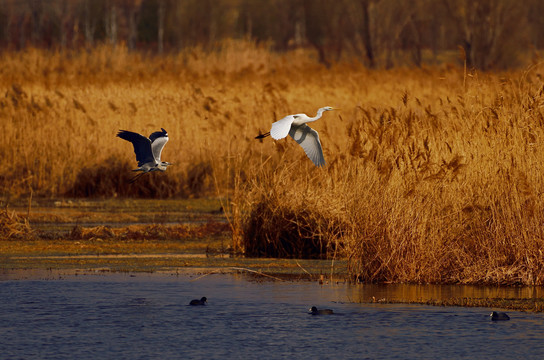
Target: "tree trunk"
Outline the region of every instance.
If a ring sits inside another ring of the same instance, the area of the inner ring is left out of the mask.
[[[129,9],[129,15],[128,13],[129,21],[129,31],[127,44],[129,50],[134,50],[134,49],[136,45],[137,35],[137,10],[135,7]]]
[[[158,16],[158,50],[159,54],[162,54],[164,50],[164,37],[165,15],[166,11],[165,6],[165,2],[162,0],[159,1]]]
[[[33,46],[38,46],[41,40],[42,28],[42,22],[44,10],[42,4],[41,0],[33,0],[31,9],[32,19],[32,32],[31,36]]]
[[[115,4],[112,4],[110,8],[108,13],[106,13],[106,34],[110,44],[113,46],[116,46],[117,40],[117,9]]]
[[[95,27],[94,24],[91,19],[91,14],[90,1],[92,0],[85,0],[84,7],[84,27],[86,44],[88,48],[91,48],[94,44],[94,31]]]
[[[363,20],[362,29],[362,37],[366,53],[366,56],[369,62],[369,67],[372,68],[375,66],[375,62],[373,49],[371,41],[370,30],[369,9],[369,0],[361,0],[361,4]]]

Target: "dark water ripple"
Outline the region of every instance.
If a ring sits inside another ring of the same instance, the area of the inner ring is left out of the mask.
[[[118,274],[103,276],[83,276],[51,281],[42,280],[0,281],[0,359],[9,359],[277,359],[337,359],[542,359],[544,354],[544,315],[509,311],[512,320],[504,322],[490,322],[489,309],[476,309],[397,305],[364,305],[347,302],[350,292],[345,285],[320,286],[315,283],[284,283],[248,281],[244,276],[216,275],[193,281],[187,276],[151,275],[132,276]],[[311,316],[306,313],[311,305],[333,308],[337,314],[326,316]],[[187,305],[190,299],[208,296],[208,306],[192,307]]]

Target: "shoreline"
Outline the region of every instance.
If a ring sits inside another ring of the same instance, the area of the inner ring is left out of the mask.
[[[194,277],[193,281],[210,275],[247,276],[247,281],[272,281],[315,282],[323,287],[343,285],[361,293],[358,298],[353,298],[351,302],[365,304],[386,305],[395,304],[424,305],[444,307],[474,307],[533,312],[544,312],[544,287],[521,287],[511,286],[495,287],[491,286],[431,284],[357,284],[338,273],[332,276],[309,272],[296,260],[299,269],[294,272],[292,267],[281,266],[283,259],[259,259],[262,266],[267,261],[269,268],[251,266],[246,268],[240,263],[223,264],[222,266],[177,266],[151,266],[134,262],[130,266],[122,267],[95,263],[93,266],[77,266],[65,267],[37,262],[39,258],[80,260],[85,258],[120,259],[162,259],[166,257],[156,254],[126,255],[98,255],[35,257],[29,256],[13,257],[11,263],[0,267],[0,281],[49,281],[75,279],[79,281],[90,280],[90,276],[109,276],[124,275],[128,277],[151,276],[187,276]],[[480,290],[490,289],[493,293],[506,296],[490,297],[464,296],[449,296],[451,289],[468,292],[465,289]],[[167,256],[173,259],[202,259],[207,257],[201,255],[196,256],[192,255],[172,254]],[[504,295],[508,292],[533,294],[528,296],[514,297]],[[275,267],[269,266],[272,260],[278,260]],[[14,260],[25,260],[17,266]],[[447,294],[441,297],[436,294]],[[421,295],[427,292],[429,296]]]
[[[22,218],[11,215],[10,221],[16,231],[16,237],[0,240],[0,281],[55,280],[70,276],[98,274],[106,276],[113,274],[166,274],[200,276],[215,274],[251,274],[256,281],[311,281],[324,285],[344,284],[355,289],[374,289],[355,296],[352,302],[363,303],[388,304],[398,303],[441,306],[486,307],[539,312],[544,311],[544,287],[504,284],[507,286],[457,284],[427,285],[392,283],[356,284],[348,276],[348,260],[314,260],[241,257],[231,251],[232,233],[222,214],[216,214],[215,209],[220,207],[218,199],[192,200],[171,200],[164,203],[152,200],[134,200],[120,199],[108,201],[39,201],[30,213],[29,225],[25,225],[23,204],[12,207]],[[119,220],[117,213],[123,213],[123,222],[108,226],[84,227],[78,224],[70,230],[66,224]],[[145,222],[145,219],[158,219],[166,223]],[[480,289],[491,289],[486,292]]]

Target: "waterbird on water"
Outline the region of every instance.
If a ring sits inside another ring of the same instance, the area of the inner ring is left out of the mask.
[[[282,139],[289,135],[300,145],[301,145],[309,159],[318,167],[324,166],[325,164],[322,148],[319,138],[318,132],[309,127],[306,123],[318,120],[325,111],[335,110],[335,108],[328,106],[318,109],[316,117],[310,117],[305,114],[300,114],[288,115],[281,119],[273,123],[270,132],[263,134],[259,134],[255,139],[261,139],[270,136],[276,140]]]
[[[207,299],[206,297],[202,297],[200,300],[196,299],[190,301],[189,305],[195,305],[193,306],[200,305],[206,305]]]
[[[494,321],[506,320],[510,320],[510,318],[507,314],[503,312],[499,312],[493,311],[490,315],[491,320]]]
[[[319,310],[314,306],[312,306],[309,310],[309,314],[314,315],[329,315],[334,313],[333,310],[329,309],[319,309]]]
[[[131,179],[131,183],[137,180],[141,176],[146,173],[154,171],[166,171],[167,167],[173,164],[160,160],[162,151],[165,145],[169,141],[168,135],[165,129],[161,128],[161,131],[154,132],[147,138],[144,136],[137,133],[125,130],[119,130],[116,136],[132,143],[138,164],[138,168],[132,171],[141,171],[142,173],[137,175]]]

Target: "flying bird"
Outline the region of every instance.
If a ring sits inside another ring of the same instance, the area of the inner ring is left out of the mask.
[[[300,114],[288,115],[281,119],[273,123],[270,132],[263,134],[259,134],[255,139],[261,139],[270,136],[276,140],[282,139],[289,135],[302,147],[310,160],[318,167],[324,166],[325,164],[322,148],[319,138],[318,132],[309,127],[306,123],[318,120],[325,111],[335,110],[335,108],[328,106],[318,109],[316,117],[310,117],[305,114]]]
[[[131,183],[137,180],[141,176],[146,173],[154,171],[166,171],[167,167],[173,164],[161,160],[161,154],[165,145],[169,140],[168,135],[165,129],[161,128],[161,131],[154,132],[147,138],[140,134],[125,130],[120,130],[116,136],[132,143],[138,164],[138,168],[132,171],[141,171],[142,173],[137,175],[131,179]]]

